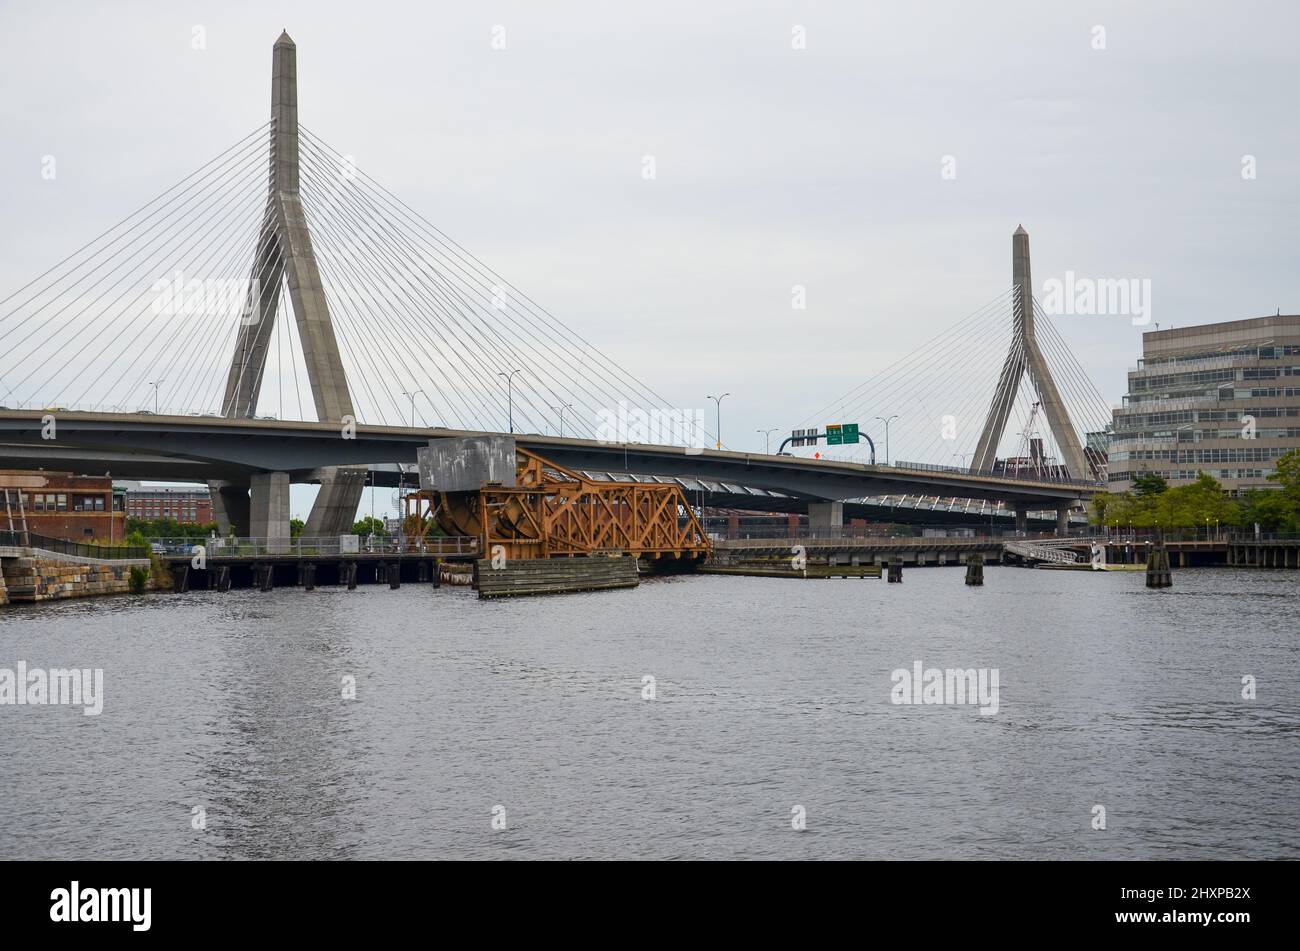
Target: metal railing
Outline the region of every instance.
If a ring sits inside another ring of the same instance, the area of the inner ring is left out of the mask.
[[[1028,560],[1034,560],[1062,564],[1077,564],[1083,561],[1075,552],[1066,549],[1053,547],[1045,545],[1022,541],[1010,541],[1005,544],[1006,551]]]
[[[150,551],[147,547],[125,545],[103,545],[77,542],[45,536],[34,532],[12,531],[0,531],[0,546],[12,547],[35,548],[66,555],[103,560],[128,559],[143,559],[149,557]]]
[[[150,551],[161,556],[182,557],[195,555],[199,546],[210,558],[250,558],[269,556],[308,558],[315,557],[327,558],[374,555],[419,556],[471,555],[478,553],[478,539],[470,536],[403,537],[370,537],[345,535],[316,537],[300,536],[286,539],[264,537],[150,538]]]
[[[1028,472],[1012,472],[974,471],[969,468],[899,461],[891,464],[891,468],[914,471],[947,473],[975,477],[1033,482],[1055,485],[1082,486],[1094,488],[1101,487],[1103,483],[1093,480],[1068,479]]]

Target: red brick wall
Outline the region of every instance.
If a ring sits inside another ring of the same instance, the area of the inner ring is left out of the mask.
[[[122,543],[125,539],[126,513],[92,512],[72,512],[38,513],[28,511],[26,515],[28,531],[49,537],[88,542],[93,541]],[[16,518],[14,529],[21,530]],[[8,525],[5,521],[4,528],[8,531]],[[5,518],[0,510],[0,519]]]

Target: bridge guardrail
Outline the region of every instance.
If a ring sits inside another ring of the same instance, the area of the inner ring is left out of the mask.
[[[951,531],[940,534],[912,535],[889,534],[862,527],[845,526],[840,528],[808,529],[801,527],[791,528],[780,526],[771,528],[739,528],[735,533],[720,528],[709,531],[710,537],[724,541],[749,540],[773,541],[828,540],[904,541],[911,540],[918,542],[952,540],[999,540],[1003,538],[1055,538],[1054,533],[1019,533],[1009,527],[1003,530],[987,531]]]
[[[45,536],[34,532],[12,531],[0,531],[0,546],[13,547],[30,547],[72,556],[104,560],[127,559],[141,559],[149,557],[149,549],[140,546],[120,545],[104,545],[78,542]]]
[[[974,471],[969,468],[899,461],[891,463],[890,468],[927,472],[938,472],[977,477],[1005,479],[1055,485],[1086,487],[1094,489],[1104,487],[1106,483],[1097,480],[1063,479],[1030,473],[1012,472]]]

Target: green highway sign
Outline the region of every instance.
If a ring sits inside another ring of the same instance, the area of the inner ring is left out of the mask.
[[[826,424],[826,445],[838,445],[857,444],[860,438],[859,425],[855,423],[847,423],[843,424]]]

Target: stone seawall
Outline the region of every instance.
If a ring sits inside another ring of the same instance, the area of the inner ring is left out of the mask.
[[[147,568],[148,563],[134,561],[117,564],[78,564],[66,561],[47,559],[32,554],[16,557],[6,557],[0,560],[0,603],[23,603],[124,593],[130,590],[130,569],[134,564]]]
[[[480,599],[633,587],[639,584],[636,560],[630,557],[610,557],[599,555],[588,557],[537,559],[514,559],[495,569],[489,559],[474,562],[474,576]]]

